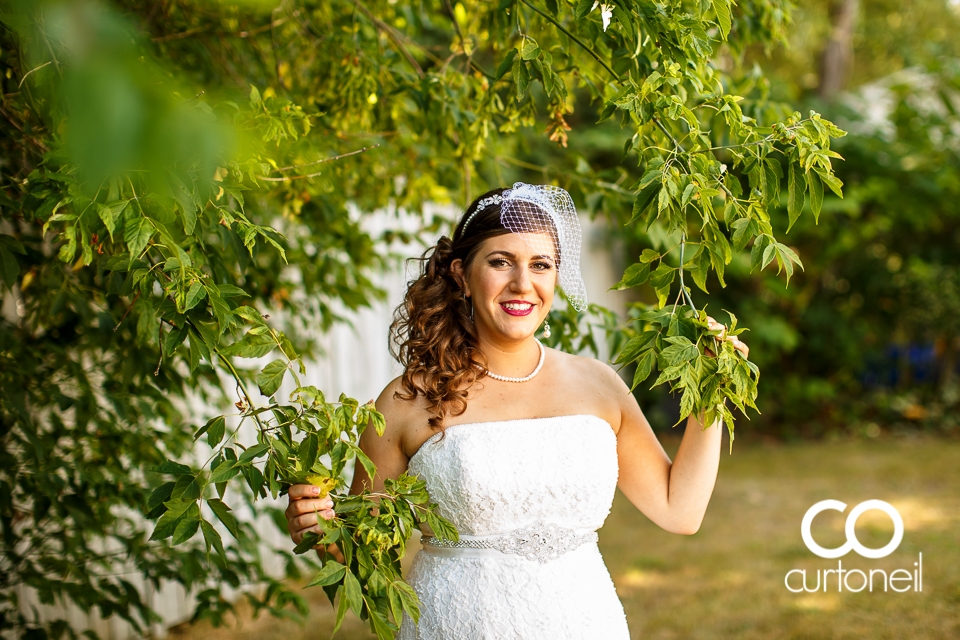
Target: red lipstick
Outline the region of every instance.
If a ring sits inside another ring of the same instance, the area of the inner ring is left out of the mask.
[[[532,312],[536,305],[528,301],[520,300],[511,300],[500,303],[501,308],[508,314],[514,316],[527,316]],[[509,305],[514,308],[508,308]]]

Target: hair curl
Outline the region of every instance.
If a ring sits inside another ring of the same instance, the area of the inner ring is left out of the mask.
[[[415,400],[420,394],[426,399],[431,415],[428,422],[432,428],[444,430],[444,417],[449,413],[455,416],[463,414],[467,407],[467,391],[476,381],[486,376],[486,362],[480,350],[475,326],[471,318],[471,302],[465,295],[464,282],[449,267],[456,258],[462,260],[463,274],[469,268],[481,243],[490,238],[511,233],[501,222],[500,204],[489,204],[473,216],[465,232],[463,223],[475,213],[479,200],[502,193],[505,189],[495,189],[481,195],[468,206],[455,230],[453,240],[444,236],[418,259],[421,264],[420,276],[409,283],[403,302],[397,307],[391,327],[391,353],[404,367],[400,390],[394,396],[405,401]]]

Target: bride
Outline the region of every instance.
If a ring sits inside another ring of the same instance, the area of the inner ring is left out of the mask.
[[[359,443],[378,468],[372,481],[358,464],[350,492],[382,489],[383,481],[407,471],[423,479],[441,514],[458,527],[459,543],[431,538],[426,531],[407,578],[420,597],[421,615],[418,627],[405,615],[399,636],[402,640],[629,639],[624,612],[595,541],[618,488],[647,518],[668,531],[689,535],[698,531],[714,487],[720,456],[721,428],[705,428],[691,415],[674,462],[667,456],[629,389],[611,367],[595,359],[546,349],[535,336],[552,305],[558,284],[576,308],[585,308],[586,298],[579,267],[580,227],[570,195],[560,188],[517,183],[510,189],[491,190],[469,205],[451,240],[444,236],[428,254],[420,278],[411,282],[391,328],[404,374],[390,383],[375,404],[387,420],[383,437],[367,428]],[[334,503],[328,496],[320,500],[313,485],[296,485],[289,490],[288,528],[295,543],[308,531],[320,532],[316,514],[332,519]],[[732,336],[727,338],[746,356],[747,346]],[[724,329],[711,318],[710,329]]]

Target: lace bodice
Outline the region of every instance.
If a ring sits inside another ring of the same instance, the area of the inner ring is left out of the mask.
[[[567,416],[455,425],[427,440],[410,461],[408,470],[424,479],[432,500],[438,503],[441,514],[451,520],[461,534],[488,535],[507,531],[540,521],[594,530],[600,528],[609,512],[618,479],[615,433],[607,422],[592,415]]]
[[[593,415],[564,416],[454,425],[430,438],[410,460],[409,471],[423,478],[433,501],[438,503],[440,513],[453,522],[462,536],[477,537],[501,536],[521,529],[562,527],[572,532],[591,532],[600,528],[610,511],[618,477],[616,437],[609,423]],[[420,595],[422,614],[418,632],[406,617],[399,636],[403,640],[506,639],[629,638],[624,614],[595,542],[591,541],[544,563],[499,551],[442,553],[424,548],[415,559],[408,579]]]

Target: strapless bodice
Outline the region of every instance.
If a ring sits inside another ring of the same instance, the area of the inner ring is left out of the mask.
[[[409,461],[409,471],[424,480],[433,501],[438,504],[441,515],[451,520],[462,535],[491,535],[541,522],[550,522],[570,528],[595,530],[600,528],[609,513],[618,480],[616,437],[609,423],[598,417],[585,414],[454,425],[428,439]]]
[[[399,640],[531,640],[626,640],[629,636],[624,613],[593,536],[584,534],[599,529],[610,512],[618,477],[617,442],[611,425],[599,417],[585,414],[454,425],[428,439],[409,461],[409,472],[422,478],[441,515],[452,521],[462,536],[485,540],[510,538],[520,531],[556,531],[558,527],[578,542],[565,544],[563,554],[537,558],[495,550],[432,550],[429,544],[415,557],[408,579],[421,600],[421,617],[418,629],[405,615]]]

